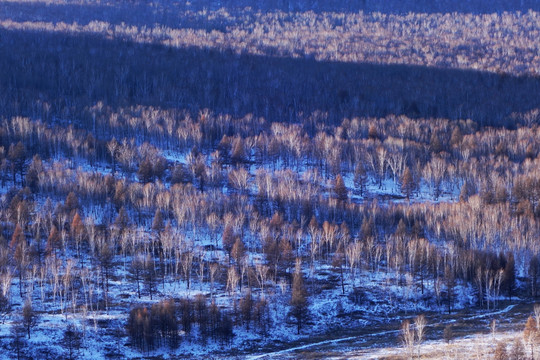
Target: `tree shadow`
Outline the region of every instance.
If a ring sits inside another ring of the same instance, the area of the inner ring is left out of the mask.
[[[327,113],[318,118],[333,124],[340,123],[344,117],[383,117],[390,114],[404,114],[410,117],[439,117],[453,119],[471,119],[482,125],[513,126],[509,116],[513,113],[523,113],[540,107],[540,77],[516,76],[476,71],[434,68],[418,66],[359,63],[320,62],[313,59],[270,56],[240,55],[232,52],[197,48],[178,48],[107,39],[94,35],[2,30],[0,32],[0,91],[0,113],[4,116],[24,115],[34,117],[43,116],[44,106],[50,114],[62,117],[79,117],[83,108],[101,101],[112,106],[149,105],[161,107],[187,109],[195,113],[204,108],[239,117],[248,114],[265,117],[269,121],[299,122],[314,113]]]

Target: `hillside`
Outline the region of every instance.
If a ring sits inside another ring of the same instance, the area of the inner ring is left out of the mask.
[[[536,1],[256,1],[0,1],[0,335],[4,358],[76,359],[141,358],[462,358],[495,358],[506,341],[509,354],[522,346],[535,352],[540,332],[540,308],[535,308],[539,284],[540,188],[540,4]]]

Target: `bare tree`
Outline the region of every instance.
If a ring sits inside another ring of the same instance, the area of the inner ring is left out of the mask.
[[[263,299],[265,296],[265,290],[264,292],[266,282],[268,278],[269,268],[268,266],[261,264],[257,264],[256,266],[256,270],[257,280],[261,289],[261,295]]]
[[[218,272],[219,268],[219,264],[216,262],[211,262],[209,266],[209,270],[208,270],[210,278],[211,296],[212,299],[214,296],[214,286],[216,273]]]
[[[409,359],[412,359],[414,355],[415,336],[415,332],[409,320],[406,320],[402,322],[400,333],[400,338],[402,343],[406,350]]]
[[[512,347],[509,354],[509,359],[512,360],[522,360],[526,358],[525,349],[522,340],[518,337],[516,337],[512,343]]]
[[[507,351],[507,345],[505,342],[501,341],[499,341],[496,346],[493,358],[495,360],[509,360],[509,357]]]
[[[444,339],[446,343],[450,343],[454,338],[453,330],[452,328],[452,324],[447,324],[449,325],[446,325],[443,331],[443,339]]]
[[[495,339],[497,323],[496,319],[492,319],[491,323],[490,321],[490,327],[489,325],[492,335],[493,339]]]
[[[525,325],[525,328],[523,332],[523,337],[526,343],[529,344],[531,351],[531,358],[534,359],[534,348],[537,342],[539,337],[538,333],[538,329],[536,326],[536,322],[532,316],[529,316]]]
[[[227,289],[229,292],[229,294],[235,294],[239,279],[240,279],[238,273],[236,269],[236,267],[232,266],[228,268],[227,277]]]
[[[416,341],[418,348],[418,355],[420,358],[421,354],[421,345],[424,340],[427,323],[427,321],[426,317],[422,314],[416,317],[414,322],[415,326],[416,334]]]

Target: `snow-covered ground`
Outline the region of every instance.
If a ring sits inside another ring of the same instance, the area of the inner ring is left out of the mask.
[[[145,354],[130,346],[124,330],[129,310],[138,304],[152,304],[163,298],[192,298],[198,294],[210,296],[210,286],[207,282],[201,283],[194,277],[190,289],[184,280],[158,282],[153,300],[145,293],[139,301],[135,284],[121,266],[123,259],[118,257],[116,270],[110,282],[110,310],[90,310],[85,314],[80,310],[74,313],[70,310],[62,313],[58,301],[43,308],[37,307],[38,319],[29,342],[35,349],[47,348],[50,353],[64,354],[61,344],[63,331],[69,322],[85,333],[82,350],[77,356],[82,359],[105,359],[115,353],[128,358],[140,356],[160,356],[164,354],[173,357],[229,356],[235,348],[249,358],[268,357],[277,359],[286,354],[293,354],[302,349],[316,349],[322,346],[332,346],[361,339],[360,344],[368,337],[397,337],[399,326],[385,330],[375,330],[422,312],[445,313],[445,306],[437,306],[433,299],[427,302],[411,296],[410,291],[396,283],[399,274],[388,272],[370,273],[366,271],[356,274],[355,287],[362,290],[363,297],[357,301],[350,296],[353,283],[351,276],[345,273],[346,296],[342,294],[338,272],[331,267],[318,266],[315,285],[311,290],[312,294],[309,298],[309,320],[298,335],[296,326],[287,313],[290,297],[288,290],[282,293],[281,284],[269,285],[265,290],[265,295],[270,304],[271,328],[267,335],[261,336],[258,331],[239,324],[234,327],[234,338],[231,346],[210,340],[203,344],[192,335],[186,339],[183,335],[179,349],[157,349]],[[218,306],[229,307],[235,298],[239,299],[242,294],[239,290],[231,294],[227,293],[222,285],[218,285],[215,301]],[[331,336],[333,328],[337,333],[355,329],[370,329],[375,329],[369,334],[346,336],[336,339]],[[455,304],[455,308],[462,309],[472,305],[466,301],[469,288],[457,286],[457,290],[462,296],[456,297],[462,300]],[[13,282],[12,299],[14,310],[20,307],[24,300],[18,295],[16,278]],[[464,320],[472,320],[504,313],[511,310],[513,305],[496,312],[470,317]],[[7,338],[14,318],[0,326],[0,337]],[[261,348],[271,349],[275,346],[286,349],[268,354],[258,353]],[[312,343],[313,336],[321,339],[328,335],[333,338]],[[431,291],[432,283],[425,281],[426,294]],[[36,298],[40,295],[40,289],[36,288],[33,293]],[[311,286],[310,277],[306,274],[306,285]],[[255,290],[253,297],[261,296],[260,290]],[[286,345],[303,342],[305,345]],[[45,284],[46,291],[50,291],[50,286]],[[251,357],[247,353],[257,354]],[[65,307],[71,307],[68,302]]]

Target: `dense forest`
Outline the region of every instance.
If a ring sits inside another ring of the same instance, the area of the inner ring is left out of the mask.
[[[154,356],[233,356],[232,347],[244,354],[259,353],[262,345],[273,346],[338,329],[364,327],[407,314],[451,314],[467,308],[482,313],[516,301],[534,304],[540,285],[540,16],[537,1],[472,3],[468,7],[444,2],[349,2],[286,1],[236,2],[234,7],[220,2],[38,1],[0,1],[0,303],[2,344],[11,358],[114,358]],[[426,319],[421,315],[412,322],[401,326],[407,357],[414,357],[414,332],[422,331]],[[539,342],[540,320],[530,320],[526,339],[527,351]],[[450,329],[431,335],[443,339]]]

